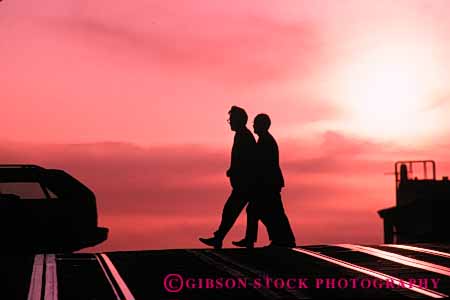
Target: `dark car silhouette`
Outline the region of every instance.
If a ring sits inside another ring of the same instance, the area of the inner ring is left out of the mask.
[[[65,252],[74,251],[99,244],[107,239],[108,232],[107,228],[98,227],[96,200],[94,193],[82,183],[64,171],[55,169],[47,169],[34,165],[0,165],[0,229],[1,251],[28,252]]]

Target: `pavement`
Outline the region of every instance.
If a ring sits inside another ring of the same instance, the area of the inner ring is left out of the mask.
[[[287,248],[270,247],[250,249],[186,249],[91,253],[46,254],[26,255],[4,254],[0,255],[3,263],[0,272],[1,299],[53,300],[60,299],[106,300],[159,299],[163,300],[252,299],[409,299],[449,298],[450,292],[450,244],[380,245],[337,244],[333,245],[316,245]]]

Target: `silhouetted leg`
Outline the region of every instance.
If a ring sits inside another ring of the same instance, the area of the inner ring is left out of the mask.
[[[266,226],[269,234],[269,238],[273,243],[278,244],[286,245],[287,244],[295,244],[295,237],[294,235],[288,219],[285,213],[283,205],[281,200],[281,196],[279,192],[267,192],[264,199],[265,203],[264,210],[261,220]]]
[[[256,222],[260,220],[266,228],[270,240],[272,240],[274,231],[273,229],[274,225],[271,219],[271,215],[272,205],[270,205],[271,198],[267,196],[271,195],[265,192],[266,191],[259,190],[256,194],[253,201],[250,202],[247,208],[247,213],[252,212],[252,219],[256,219]],[[251,232],[249,228],[249,223],[254,220],[247,220],[247,231],[246,236],[251,236]],[[256,233],[255,236],[255,242],[256,240]],[[257,232],[257,226],[256,229]]]
[[[274,237],[273,223],[270,219],[266,210],[261,210],[259,220],[261,220],[261,221],[266,228],[268,234],[269,240],[271,240],[272,241]]]
[[[250,201],[246,209],[247,217],[246,231],[245,238],[247,241],[255,243],[257,240],[258,227],[259,217],[259,213],[255,201]],[[257,199],[252,199],[255,200]]]
[[[223,240],[226,235],[232,227],[237,219],[239,215],[249,200],[249,192],[234,189],[233,190],[226,202],[223,209],[221,222],[218,229],[214,234],[215,237]]]
[[[278,231],[279,236],[281,239],[280,243],[291,243],[295,244],[295,237],[291,227],[287,216],[284,209],[281,198],[281,194],[277,192],[278,193],[274,193],[275,204],[275,208],[276,213],[273,215],[277,217],[278,224],[280,225],[275,228],[279,228],[279,233]]]

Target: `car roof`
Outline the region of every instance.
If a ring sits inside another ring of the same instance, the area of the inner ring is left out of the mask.
[[[32,181],[36,181],[38,176],[43,173],[46,169],[37,165],[13,164],[2,164],[0,167],[0,182],[20,182],[22,181],[27,182]]]

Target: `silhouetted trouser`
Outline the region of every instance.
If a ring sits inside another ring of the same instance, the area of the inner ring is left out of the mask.
[[[251,199],[248,205],[246,210],[247,220],[245,238],[247,241],[255,243],[257,240],[258,227],[258,223],[260,219],[267,228],[266,220],[262,220],[261,215],[262,211],[261,211],[260,207],[258,207],[257,199]]]
[[[269,226],[268,233],[269,231],[269,237],[271,237],[272,242],[284,244],[285,243],[295,243],[295,238],[287,216],[284,209],[281,198],[280,192],[275,191],[267,194],[267,197],[270,198],[269,204],[269,209],[265,212],[267,215],[263,216],[267,218],[267,222]]]
[[[261,220],[266,227],[268,232],[269,238],[273,243],[278,244],[295,243],[295,238],[284,209],[281,199],[281,193],[277,190],[265,190],[259,192],[255,199],[250,202],[247,208],[247,219],[246,240],[256,243],[258,226],[258,220]]]
[[[214,234],[214,236],[222,240],[223,240],[226,235],[232,227],[243,209],[248,202],[251,197],[250,189],[233,189],[223,208],[221,222],[218,229]]]

